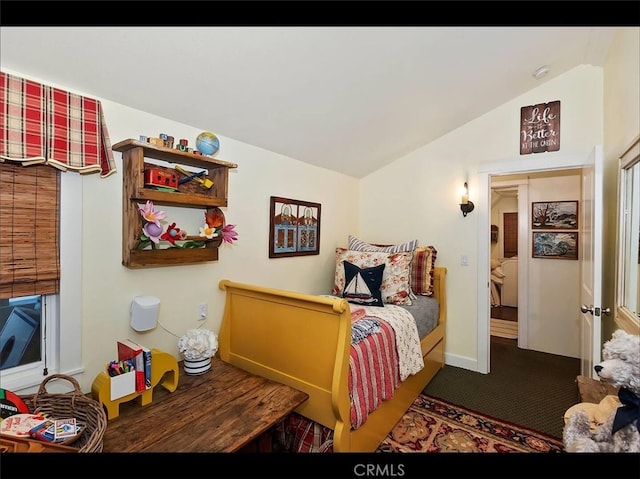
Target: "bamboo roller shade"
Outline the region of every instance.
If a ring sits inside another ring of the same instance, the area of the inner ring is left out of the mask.
[[[59,247],[60,171],[49,166],[41,165],[23,166],[5,162],[0,164],[0,298],[5,299],[19,296],[57,293],[59,289],[60,268],[59,263]]]

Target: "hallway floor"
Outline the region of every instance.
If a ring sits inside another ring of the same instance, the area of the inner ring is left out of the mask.
[[[491,318],[509,321],[517,321],[518,309],[517,307],[497,306],[491,306]]]
[[[518,308],[502,306],[493,306],[491,309],[491,313],[490,326],[491,336],[510,339],[518,339]]]

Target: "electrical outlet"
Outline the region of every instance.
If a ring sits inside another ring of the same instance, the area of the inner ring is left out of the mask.
[[[208,310],[208,304],[206,303],[201,303],[198,307],[198,318],[201,322],[207,318]]]

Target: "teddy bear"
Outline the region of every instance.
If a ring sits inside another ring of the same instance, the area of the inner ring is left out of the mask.
[[[619,329],[614,332],[610,340],[604,343],[602,356],[603,360],[593,368],[601,381],[619,388],[618,392],[619,406],[614,408],[601,424],[594,423],[594,417],[589,415],[589,411],[579,407],[571,414],[566,415],[566,423],[563,430],[563,440],[565,451],[570,452],[640,452],[640,336],[631,334]],[[602,406],[611,408],[611,398],[605,400],[609,402]]]

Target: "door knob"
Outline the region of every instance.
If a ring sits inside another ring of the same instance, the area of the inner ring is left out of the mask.
[[[582,305],[581,308],[580,307],[582,313],[588,313],[586,312],[593,314],[594,311],[593,306],[590,306]]]
[[[610,308],[604,308],[602,309],[598,308],[594,308],[593,305],[591,306],[582,305],[580,309],[582,313],[590,313],[593,315],[595,311],[595,316],[600,316],[601,314],[608,315],[612,312]]]

